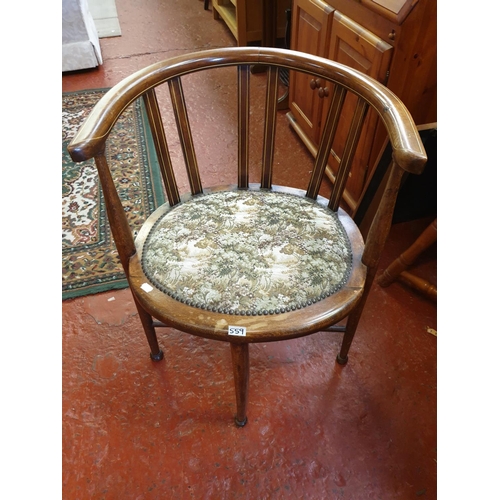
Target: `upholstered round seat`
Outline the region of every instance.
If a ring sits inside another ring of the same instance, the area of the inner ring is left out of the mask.
[[[149,281],[164,293],[182,303],[217,313],[252,316],[284,313],[307,307],[337,292],[348,281],[352,265],[352,253],[349,240],[337,214],[309,199],[291,194],[271,191],[234,190],[214,192],[197,196],[168,210],[150,227],[142,251],[142,268]]]

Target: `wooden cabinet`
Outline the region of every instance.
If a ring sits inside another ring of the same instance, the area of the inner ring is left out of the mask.
[[[393,50],[392,46],[349,18],[338,11],[334,11],[334,16],[328,58],[347,65],[367,74],[382,83],[386,83]],[[369,173],[368,168],[369,158],[377,124],[377,115],[371,110],[366,118],[353,162],[349,178],[346,184],[348,204],[355,205],[355,201],[360,198]],[[345,144],[348,131],[348,122],[342,120],[341,125],[334,139],[328,173],[335,176],[343,153],[339,146]],[[343,111],[344,116],[353,116],[357,98],[351,94],[347,96]],[[326,118],[327,106],[324,107],[322,124]]]
[[[333,10],[330,6],[321,0],[295,0],[293,8],[292,17],[291,48],[296,50],[324,57],[328,56],[328,45],[330,40]],[[307,75],[294,72],[290,72],[290,85],[289,106],[297,124],[297,129],[304,141],[318,142],[321,127],[323,102],[318,93],[311,88],[311,80]],[[319,89],[324,84],[320,81],[313,84]],[[300,49],[296,48],[297,40],[301,41]]]
[[[238,46],[245,46],[250,43],[262,41],[263,33],[263,9],[262,0],[212,0],[212,7],[214,19],[222,19],[231,31],[237,42]],[[285,38],[286,22],[285,10],[291,7],[291,0],[276,0],[277,26],[277,38]]]
[[[331,59],[354,68],[385,84],[401,98],[412,114],[417,124],[436,122],[436,73],[436,1],[430,0],[294,0],[292,14],[291,48]],[[304,76],[290,75],[289,111],[287,118],[313,155],[315,154],[332,93],[321,81],[313,82]],[[371,112],[366,119],[353,163],[345,198],[346,208],[353,214],[356,210],[371,176],[386,138],[375,113]],[[347,134],[349,125],[342,122],[333,143],[327,176],[333,180],[343,151],[338,148]],[[345,102],[346,109],[354,106],[355,98],[351,95]]]

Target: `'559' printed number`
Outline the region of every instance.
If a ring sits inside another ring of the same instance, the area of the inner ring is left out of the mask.
[[[246,329],[245,327],[229,326],[228,329],[228,333],[229,335],[238,336],[246,336]]]

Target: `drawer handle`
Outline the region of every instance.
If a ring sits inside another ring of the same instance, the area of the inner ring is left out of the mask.
[[[328,87],[322,88],[321,86],[318,91],[318,94],[320,98],[328,97],[329,96],[329,92]]]
[[[320,87],[320,80],[318,79],[311,79],[310,84],[310,88],[313,90]]]

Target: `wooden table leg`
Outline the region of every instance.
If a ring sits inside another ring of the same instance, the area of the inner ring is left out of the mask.
[[[437,241],[437,219],[435,219],[422,233],[413,244],[394,261],[390,265],[378,279],[377,281],[380,286],[387,287],[397,279],[417,290],[422,292],[430,298],[436,301],[437,295],[437,290],[435,286],[422,279],[415,276],[406,271],[413,264],[417,257],[431,245]]]

